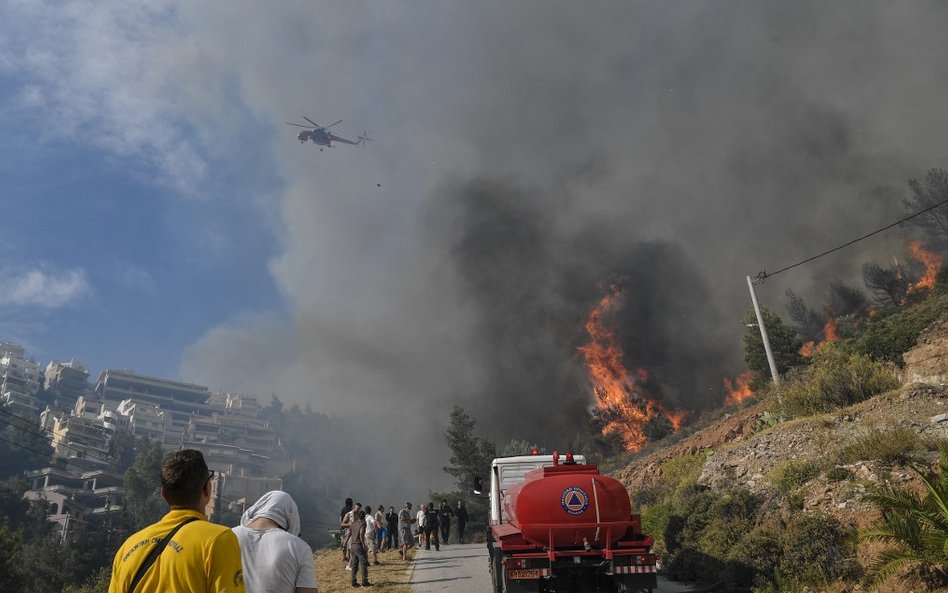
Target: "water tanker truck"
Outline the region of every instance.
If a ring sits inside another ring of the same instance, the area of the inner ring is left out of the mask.
[[[656,587],[656,556],[651,553],[652,538],[642,534],[640,515],[632,513],[629,495],[622,484],[613,478],[599,474],[597,465],[587,464],[582,456],[553,454],[499,458],[492,461],[490,499],[491,518],[488,542],[493,587],[496,593],[626,593],[650,591]]]

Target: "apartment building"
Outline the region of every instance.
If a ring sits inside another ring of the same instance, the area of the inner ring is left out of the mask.
[[[145,376],[130,371],[107,369],[100,373],[94,391],[97,398],[115,409],[125,400],[151,405],[160,409],[164,414],[164,427],[162,444],[170,447],[181,445],[184,433],[192,417],[210,416],[215,407],[207,404],[211,395],[207,387],[193,384]]]
[[[132,400],[123,400],[118,406],[117,413],[125,418],[125,424],[133,435],[137,437],[144,437],[160,443],[164,443],[165,425],[165,414],[159,407]]]
[[[91,516],[117,516],[122,511],[124,500],[123,478],[101,467],[94,461],[79,462],[75,461],[70,463],[71,469],[48,467],[26,473],[32,487],[23,496],[29,500],[45,499],[49,505],[47,511],[47,519],[60,525],[60,531],[67,529],[70,520],[84,520]],[[90,466],[83,470],[82,465]]]
[[[71,407],[79,397],[89,395],[92,390],[89,380],[90,373],[86,365],[73,361],[64,362],[60,361],[50,361],[47,366],[44,375],[44,389],[51,402],[56,406],[67,408]]]
[[[224,393],[214,395],[211,402],[219,410],[209,417],[193,417],[184,435],[183,447],[201,450],[209,466],[217,472],[218,476],[213,486],[213,504],[216,509],[224,506],[233,509],[237,506],[251,504],[267,491],[282,488],[282,477],[290,468],[278,439],[267,422],[258,417],[261,408],[255,397],[245,395]]]
[[[39,364],[26,359],[24,348],[14,344],[0,343],[0,406],[9,413],[34,420],[38,417],[41,410],[41,404],[36,395],[39,388]]]

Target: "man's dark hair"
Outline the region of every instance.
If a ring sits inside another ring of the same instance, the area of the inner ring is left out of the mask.
[[[210,477],[209,470],[201,451],[190,449],[176,452],[168,456],[163,463],[160,475],[162,496],[170,506],[196,507],[200,503],[203,489]]]
[[[346,498],[345,501],[345,506],[352,506],[353,502],[352,498]]]

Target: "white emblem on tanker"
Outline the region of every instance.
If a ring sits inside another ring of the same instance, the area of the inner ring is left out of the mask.
[[[572,515],[578,515],[583,513],[587,509],[589,502],[589,495],[581,488],[573,486],[565,489],[562,494],[561,499],[561,505],[566,512]]]

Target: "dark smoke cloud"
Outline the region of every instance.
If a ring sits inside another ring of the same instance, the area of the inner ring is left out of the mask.
[[[371,15],[317,15],[293,8],[279,18],[320,39],[318,63],[334,75],[332,85],[298,67],[277,78],[278,70],[241,71],[247,100],[257,111],[277,113],[320,92],[337,111],[361,109],[391,134],[355,159],[298,153],[298,145],[279,148],[286,186],[280,202],[284,251],[271,267],[292,311],[285,319],[235,323],[211,332],[190,351],[184,374],[214,384],[248,384],[335,414],[355,414],[367,407],[389,411],[403,428],[428,419],[418,435],[395,430],[396,445],[434,481],[446,459],[439,430],[454,403],[464,405],[500,445],[512,438],[533,438],[553,446],[592,402],[576,347],[584,343],[583,321],[611,282],[621,278],[625,300],[615,322],[629,364],[648,368],[666,398],[676,406],[703,409],[720,400],[721,378],[741,372],[740,320],[749,302],[744,276],[792,263],[898,218],[906,180],[945,163],[948,149],[943,103],[948,89],[948,7],[942,3],[826,2],[543,2],[442,3],[398,14],[380,4],[359,5]],[[904,255],[899,230],[770,280],[759,292],[763,302],[782,314],[786,287],[817,304],[834,277],[858,285],[862,262]],[[244,342],[276,334],[295,347],[273,356]],[[234,369],[233,336],[261,360]],[[287,54],[263,45],[255,61],[281,65]],[[347,17],[369,44],[348,50]],[[213,37],[226,46],[230,30]]]
[[[544,207],[543,200],[556,201],[558,197],[526,191],[508,182],[472,182],[444,188],[428,217],[435,240],[447,246],[452,263],[461,273],[463,292],[473,299],[479,312],[471,353],[490,378],[480,389],[478,410],[504,410],[504,414],[493,415],[490,427],[496,433],[555,445],[555,439],[578,429],[577,419],[589,411],[591,394],[578,348],[590,339],[583,327],[592,309],[614,281],[624,291],[613,329],[623,346],[628,369],[647,368],[670,407],[701,410],[720,403],[721,375],[733,346],[713,339],[721,321],[703,276],[677,245],[662,241],[643,242],[631,232],[616,234],[594,225],[566,233],[555,229],[556,212]],[[538,418],[535,424],[522,422],[524,418]]]

